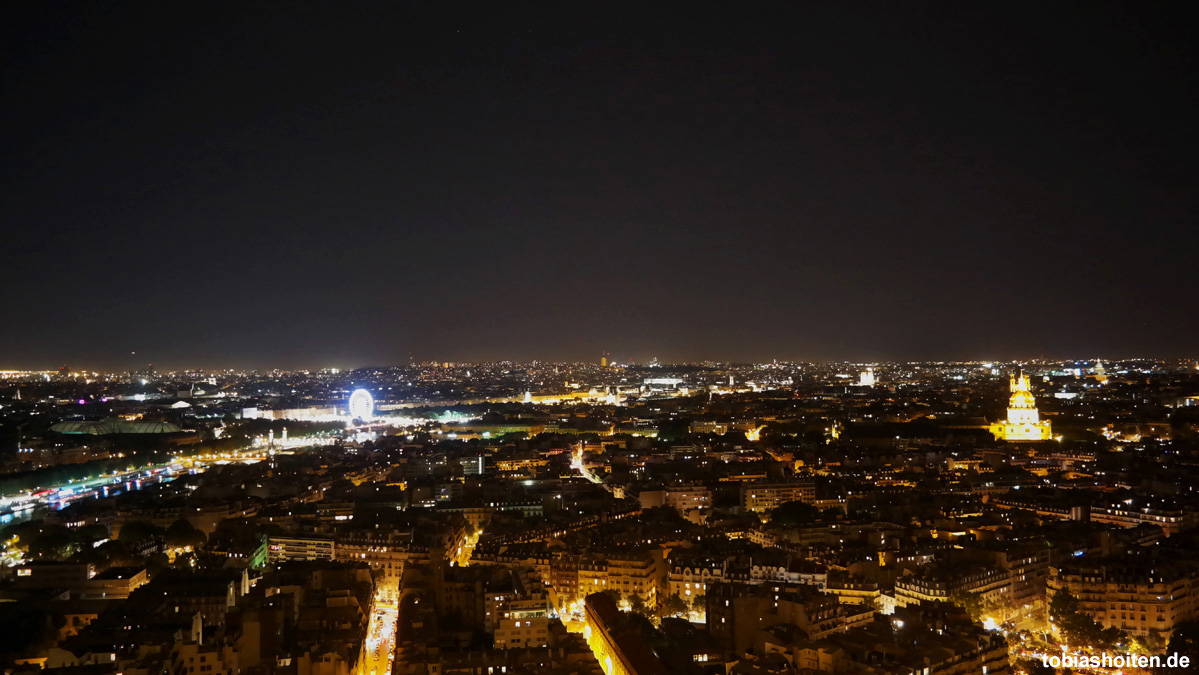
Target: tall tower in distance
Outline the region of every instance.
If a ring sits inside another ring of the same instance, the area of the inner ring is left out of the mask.
[[[1010,377],[1010,389],[1012,393],[1010,398],[1006,421],[998,422],[991,425],[991,431],[997,439],[1013,442],[1045,441],[1051,438],[1051,423],[1046,420],[1040,420],[1034,397],[1030,390],[1029,377],[1021,372],[1018,378],[1014,375]]]
[[[601,357],[600,362],[601,367],[607,367],[608,363],[607,352],[604,352]]]

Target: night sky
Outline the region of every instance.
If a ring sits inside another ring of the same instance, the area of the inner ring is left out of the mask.
[[[31,367],[344,367],[426,360],[598,360],[599,355],[663,361],[1195,356],[1199,322],[1197,199],[1199,192],[1199,67],[1187,3],[724,3],[707,10],[694,3],[439,4],[436,11],[392,3],[23,3],[0,7],[0,368]]]

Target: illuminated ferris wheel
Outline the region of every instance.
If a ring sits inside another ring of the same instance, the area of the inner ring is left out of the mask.
[[[370,393],[365,389],[360,388],[351,393],[348,404],[348,411],[351,418],[356,419],[368,420],[372,418],[374,413],[374,400]]]

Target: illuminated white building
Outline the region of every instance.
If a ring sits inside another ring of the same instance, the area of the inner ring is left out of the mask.
[[[874,386],[876,383],[876,378],[872,367],[869,367],[860,373],[859,384],[861,386]]]

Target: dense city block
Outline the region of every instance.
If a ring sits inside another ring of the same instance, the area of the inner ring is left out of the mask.
[[[3,657],[7,671],[97,675],[410,675],[524,674],[1036,673],[1048,655],[1193,653],[1199,625],[1199,372],[1194,362],[1096,361],[1001,363],[609,364],[431,363],[350,371],[260,372],[5,372],[0,379]]]

